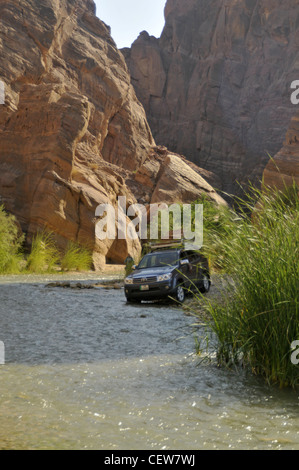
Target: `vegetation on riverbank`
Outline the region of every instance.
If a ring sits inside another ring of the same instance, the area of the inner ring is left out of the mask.
[[[24,249],[24,235],[20,231],[13,216],[5,212],[4,206],[0,206],[0,274],[47,273],[60,271],[64,272],[69,271],[87,271],[91,269],[92,265],[92,255],[89,250],[74,243],[69,243],[65,251],[61,252],[57,247],[54,239],[51,233],[47,232],[37,233],[32,242],[30,253],[27,254]]]
[[[254,373],[264,376],[269,383],[277,383],[281,386],[299,386],[299,367],[291,363],[291,345],[294,340],[299,340],[299,212],[298,187],[294,186],[284,192],[260,191],[253,189],[246,201],[238,200],[236,212],[222,220],[223,224],[209,227],[205,232],[205,249],[216,260],[216,268],[226,272],[232,281],[223,294],[213,301],[209,301],[209,297],[204,298],[204,305],[211,318],[209,324],[218,337],[218,348],[217,352],[219,364],[240,364],[251,369]],[[205,218],[208,212],[205,208]]]
[[[89,271],[92,267],[92,256],[91,251],[73,242],[69,242],[66,251],[63,256],[61,260],[61,269],[64,271]]]
[[[22,253],[21,251],[24,239],[24,235],[19,233],[19,230],[14,217],[5,213],[4,205],[0,205],[0,274],[7,274],[16,273],[20,272],[20,264],[22,260]]]

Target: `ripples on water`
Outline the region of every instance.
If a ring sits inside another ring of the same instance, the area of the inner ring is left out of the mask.
[[[194,355],[194,341],[192,331],[193,318],[185,316],[177,306],[164,304],[127,306],[122,290],[110,290],[103,288],[84,290],[46,288],[44,284],[0,284],[0,340],[5,342],[6,364],[0,367],[1,380],[0,401],[0,449],[156,449],[299,449],[298,394],[292,391],[281,391],[265,386],[261,380],[244,374],[219,369],[212,363],[199,364]]]

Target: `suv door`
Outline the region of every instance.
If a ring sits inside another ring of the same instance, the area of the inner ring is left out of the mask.
[[[191,273],[190,278],[191,276],[192,281],[196,286],[200,286],[202,282],[204,274],[208,273],[209,271],[208,263],[206,259],[199,253],[194,251],[195,252],[188,253],[191,266]]]
[[[197,285],[197,282],[200,275],[198,271],[199,271],[199,264],[198,266],[199,260],[199,255],[195,252],[188,252],[189,265],[189,269],[190,273],[189,274],[191,283],[194,287],[194,284]]]
[[[180,255],[180,262],[185,260],[188,262],[185,264],[181,264],[179,270],[183,277],[184,286],[189,289],[190,286],[192,282],[192,268],[191,266],[189,257],[187,252],[181,250]]]

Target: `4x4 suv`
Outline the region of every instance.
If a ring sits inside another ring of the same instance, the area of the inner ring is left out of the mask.
[[[174,298],[181,303],[184,302],[186,293],[195,286],[203,293],[209,291],[211,285],[208,260],[195,250],[187,250],[180,248],[169,248],[163,249],[159,248],[144,256],[138,266],[134,266],[134,271],[125,280],[125,294],[128,302],[133,302],[145,300],[157,300],[165,298]]]

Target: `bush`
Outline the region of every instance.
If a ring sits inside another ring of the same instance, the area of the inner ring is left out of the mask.
[[[265,190],[261,192],[253,190],[246,202],[239,200],[239,216],[236,221],[233,231],[229,225],[229,237],[217,237],[218,252],[222,253],[225,270],[231,276],[234,287],[221,299],[215,302],[207,302],[207,308],[212,317],[211,325],[219,340],[218,357],[220,364],[240,361],[256,373],[263,376],[271,383],[278,383],[282,386],[297,386],[299,382],[299,369],[291,363],[291,343],[295,340],[299,340],[299,254],[298,250],[299,234],[299,213],[298,188],[295,186],[283,192]],[[247,214],[253,210],[252,218]]]
[[[92,255],[90,250],[84,248],[77,244],[71,242],[68,244],[67,249],[61,261],[61,266],[62,270],[67,271],[87,271],[91,269],[92,265]]]
[[[55,243],[54,239],[51,233],[41,232],[36,234],[36,235],[33,239],[31,250],[31,252],[27,260],[26,270],[32,273],[37,273],[50,272],[58,265],[60,257],[57,249]]]
[[[15,220],[15,217],[6,213],[2,204],[0,207],[0,273],[3,274],[17,273],[20,272],[20,266],[22,259],[22,255],[21,250],[24,238],[22,234],[21,236]]]
[[[6,274],[26,272],[39,274],[48,272],[52,272],[56,268],[60,268],[65,271],[89,271],[92,267],[92,251],[73,243],[69,243],[66,251],[62,258],[56,245],[53,234],[45,231],[37,233],[33,238],[31,250],[26,262],[21,249],[24,241],[24,234],[20,235],[18,227],[16,223],[15,217],[6,213],[3,206],[0,206],[0,274]]]

